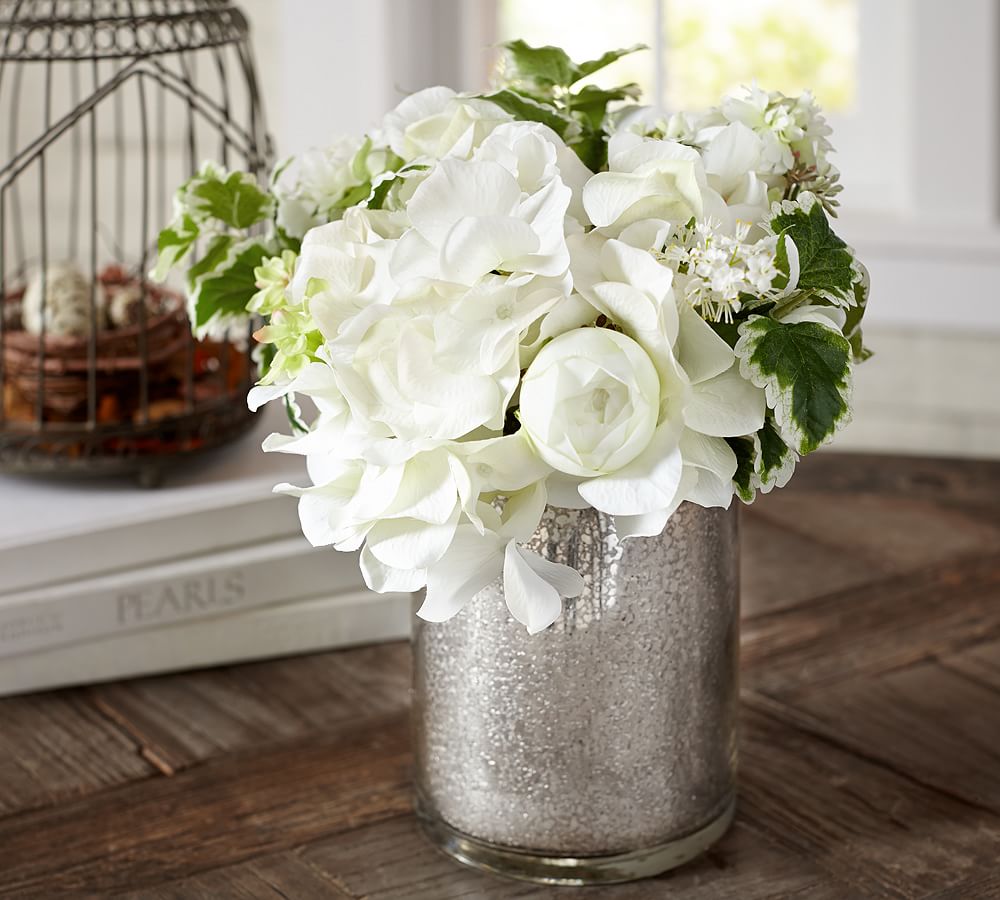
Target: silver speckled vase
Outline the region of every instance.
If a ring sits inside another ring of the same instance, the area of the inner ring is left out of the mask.
[[[551,560],[572,565],[585,577],[584,594],[565,603],[563,615],[547,630],[533,637],[508,615],[499,582],[480,593],[456,618],[442,624],[418,623],[414,638],[414,709],[417,810],[431,841],[461,862],[506,875],[545,883],[582,884],[626,881],[658,874],[698,855],[725,833],[734,814],[738,659],[738,537],[736,512],[682,505],[659,537],[619,541],[611,518],[593,510],[548,509],[529,546]]]

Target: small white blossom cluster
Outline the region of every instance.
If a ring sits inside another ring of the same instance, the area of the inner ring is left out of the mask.
[[[776,264],[777,236],[769,235],[752,242],[747,242],[751,227],[748,223],[738,223],[732,236],[721,232],[717,221],[691,222],[674,231],[663,251],[663,260],[676,271],[675,284],[679,293],[708,320],[731,322],[742,307],[741,297],[766,298],[772,294],[773,285],[779,274]]]
[[[304,455],[311,484],[278,488],[298,498],[302,528],[312,544],[359,552],[366,583],[376,591],[427,591],[419,615],[434,622],[451,617],[490,583],[501,578],[511,614],[533,633],[548,627],[583,586],[581,575],[526,548],[546,506],[591,507],[613,517],[619,537],[657,535],[681,502],[729,507],[743,446],[750,454],[745,484],[769,490],[771,409],[796,409],[714,327],[744,313],[746,303],[775,305],[796,289],[798,258],[792,238],[772,227],[773,216],[810,212],[815,198],[775,197],[799,161],[826,167],[827,129],[809,97],[790,100],[754,90],[700,117],[676,118],[658,133],[634,122],[609,134],[606,166],[595,172],[545,123],[518,120],[493,102],[434,87],[407,98],[365,141],[343,142],[282,169],[274,186],[279,234],[302,242],[257,267],[252,311],[270,318],[257,337],[269,346],[269,370],[251,396],[252,406],[300,394],[311,399],[318,415],[304,431],[269,437],[265,449]],[[846,346],[847,300],[834,316],[815,293],[773,315],[774,322],[818,322]],[[786,473],[796,458],[791,450],[780,459]]]

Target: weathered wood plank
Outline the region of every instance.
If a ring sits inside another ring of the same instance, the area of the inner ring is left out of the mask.
[[[856,560],[864,565],[903,572],[972,555],[1000,551],[1000,529],[984,521],[983,515],[946,508],[930,500],[907,497],[806,491],[795,485],[768,495],[752,507],[756,514],[787,530],[822,542],[831,548],[839,549],[847,561]]]
[[[928,895],[924,900],[997,900],[1000,896],[1000,869],[959,884],[947,890]]]
[[[116,890],[154,886],[195,872],[289,849],[302,843],[407,811],[410,806],[408,725],[405,714],[342,723],[339,732],[252,753],[234,754],[195,767],[172,778],[155,778],[46,810],[0,819],[0,893],[20,891],[46,897],[87,893],[107,894]]]
[[[832,593],[798,607],[752,618],[744,624],[742,650],[746,685],[785,697],[848,678],[874,674],[909,665],[929,657],[956,652],[972,644],[1000,638],[1000,554],[955,560],[860,587]]]
[[[856,453],[841,453],[825,451],[809,456],[798,465],[792,486],[787,490],[844,494],[870,493],[923,499],[948,504],[955,502],[988,508],[1000,497],[1000,460],[953,459]]]
[[[1000,836],[1000,817],[986,810],[977,809],[916,782],[884,766],[858,756],[819,735],[808,734],[774,713],[773,704],[747,706],[745,697],[742,750],[741,816],[749,825],[839,877],[850,881],[855,892],[847,896],[885,896],[917,898],[948,889],[989,871],[996,865]]]
[[[598,889],[554,889],[505,880],[463,867],[432,850],[421,834],[412,815],[359,829],[348,834],[317,842],[301,851],[303,857],[349,891],[352,896],[371,900],[536,900],[558,897],[612,900],[651,900],[669,895],[692,900],[753,900],[757,898],[801,898],[805,900],[831,900],[848,896],[846,887],[793,854],[770,845],[739,823],[708,855],[674,872],[646,882]]]
[[[851,587],[857,587],[891,574],[891,568],[880,561],[861,559],[838,548],[827,546],[771,520],[760,512],[763,502],[741,510],[741,601],[744,618],[798,605],[817,596]]]
[[[252,664],[134,680],[95,687],[90,694],[92,702],[131,735],[160,769],[169,772],[228,753],[274,745],[328,732],[348,720],[397,714],[407,709],[410,680],[408,644],[401,642]]]
[[[340,890],[334,882],[291,852],[285,852],[210,871],[164,885],[115,895],[122,900],[247,900],[318,900],[353,900],[352,896]]]
[[[155,770],[140,757],[136,744],[88,704],[78,691],[64,691],[32,697],[17,697],[0,700],[0,815],[41,807],[149,776]]]
[[[878,761],[915,780],[975,806],[987,807],[1000,816],[1000,688],[994,688],[931,661],[872,677],[859,678],[795,698],[795,711],[785,710],[797,726],[822,734],[851,753]]]
[[[959,653],[942,657],[939,662],[943,667],[974,681],[985,687],[1000,693],[1000,641],[982,643],[966,649]]]

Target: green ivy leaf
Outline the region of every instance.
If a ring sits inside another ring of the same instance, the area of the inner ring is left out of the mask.
[[[482,96],[481,99],[489,100],[519,120],[539,122],[550,127],[565,141],[569,143],[580,134],[580,126],[571,116],[561,112],[551,105],[543,103],[510,89],[505,88]]]
[[[596,59],[585,62],[578,65],[579,78],[584,78],[610,65],[619,59],[627,55],[643,50],[649,49],[647,45],[639,43],[627,48],[623,48],[606,52]]]
[[[213,219],[231,228],[243,230],[270,217],[273,212],[273,197],[260,187],[252,174],[236,171],[229,173],[213,164],[207,164],[181,187],[178,193],[178,203],[195,221],[202,222]]]
[[[271,254],[265,245],[256,241],[247,241],[230,247],[228,255],[221,265],[199,279],[195,284],[189,298],[191,306],[191,317],[196,335],[203,335],[211,325],[220,320],[244,318],[247,314],[247,306],[256,289],[255,269]]]
[[[766,494],[774,487],[783,487],[791,477],[798,458],[795,452],[784,440],[776,427],[773,417],[768,415],[764,427],[756,435],[759,458],[759,464],[756,470],[756,487]]]
[[[563,49],[553,46],[532,47],[522,40],[513,40],[502,45],[507,52],[507,67],[505,73],[505,82],[546,89],[555,86],[567,87],[582,77],[579,69]]]
[[[796,287],[799,291],[812,292],[842,305],[849,303],[853,296],[854,272],[854,257],[844,241],[833,232],[820,202],[812,194],[804,194],[796,201],[786,201],[770,219],[768,226],[773,233],[791,238],[798,253],[798,278]],[[779,242],[776,265],[784,275],[787,285],[789,270],[788,252],[783,242]],[[777,287],[785,286],[778,282]]]
[[[754,483],[755,467],[758,456],[755,442],[752,437],[738,437],[734,438],[727,438],[727,442],[735,454],[737,461],[737,468],[733,478],[734,489],[736,493],[744,503],[752,503],[756,495],[756,491]]]
[[[183,261],[192,248],[200,233],[197,224],[190,215],[183,214],[175,222],[161,231],[158,237],[157,247],[158,253],[156,264],[150,276],[156,281],[163,281],[171,269]]]
[[[734,489],[742,501],[749,504],[753,502],[758,491],[766,494],[776,487],[783,487],[790,479],[799,457],[785,442],[776,428],[773,417],[769,414],[762,429],[751,436],[726,439],[737,458],[737,468],[734,478]]]
[[[849,410],[851,346],[838,331],[813,322],[783,323],[761,316],[752,316],[739,327],[740,337],[735,349],[743,376],[765,390],[768,406],[773,409],[780,435],[787,444],[801,454],[809,453],[831,438],[838,428],[847,422]]]
[[[580,115],[591,128],[597,130],[602,129],[607,113],[607,107],[609,103],[629,99],[635,100],[641,95],[641,88],[636,84],[629,84],[613,89],[606,89],[591,85],[584,86],[580,91],[570,95],[567,101],[568,108],[575,114]]]
[[[604,168],[607,163],[608,144],[603,131],[592,131],[589,130],[567,144],[591,171],[598,171]]]

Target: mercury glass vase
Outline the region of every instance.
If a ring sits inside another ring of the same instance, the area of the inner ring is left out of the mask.
[[[426,833],[435,844],[460,862],[513,877],[551,884],[615,883],[655,875],[693,859],[726,832],[734,813],[738,676],[738,537],[736,512],[682,505],[659,537],[619,540],[612,518],[596,511],[548,508],[529,546],[551,560],[575,567],[586,580],[582,596],[565,602],[563,615],[549,628],[534,637],[508,615],[500,582],[480,592],[457,617],[443,623],[418,622],[414,637],[414,714],[417,810]]]

